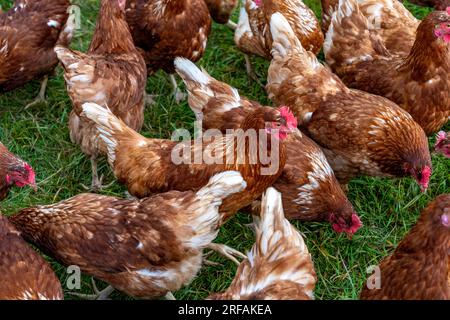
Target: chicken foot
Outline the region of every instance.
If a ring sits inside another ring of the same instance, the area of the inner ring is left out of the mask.
[[[205,248],[215,251],[225,257],[229,259],[239,266],[240,262],[235,258],[238,257],[245,259],[248,258],[244,254],[234,249],[223,244],[211,243]]]
[[[230,20],[226,23],[226,25],[227,27],[234,31],[237,29],[237,24],[234,22]]]
[[[159,97],[157,96],[159,95],[154,95],[146,93],[145,92],[144,97],[145,105],[148,106],[150,106],[156,103],[155,98]]]
[[[91,156],[91,160],[90,158],[91,163],[92,177],[91,187],[88,187],[82,184],[82,187],[87,190],[89,190],[95,192],[101,191],[101,190],[109,187],[114,184],[114,181],[107,185],[102,185],[103,178],[103,174],[99,179],[98,175],[97,160],[97,156]]]
[[[259,86],[265,90],[265,87],[258,78],[256,74],[253,69],[250,59],[249,55],[245,54],[244,55],[246,65],[246,69],[247,73],[250,78],[251,79],[256,82]]]
[[[181,89],[179,88],[174,74],[170,74],[169,77],[173,88],[173,92],[176,102],[179,103],[187,99],[187,93],[181,91]]]
[[[46,102],[45,95],[48,82],[48,76],[45,76],[42,81],[41,84],[40,90],[37,97],[31,102],[25,106],[25,110],[32,106],[36,105],[37,104],[44,103]]]
[[[68,292],[68,294],[87,300],[108,300],[109,296],[115,289],[110,285],[109,285],[104,289],[100,291],[96,285],[96,284],[93,278],[91,278],[91,281],[94,292],[94,294],[82,294],[74,292]]]

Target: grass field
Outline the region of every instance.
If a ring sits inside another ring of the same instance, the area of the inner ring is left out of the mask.
[[[350,241],[346,236],[335,234],[327,223],[295,223],[304,234],[313,257],[318,277],[315,293],[317,299],[357,299],[362,285],[366,278],[366,269],[390,253],[414,223],[421,209],[439,194],[450,192],[450,161],[433,154],[434,171],[428,192],[422,195],[412,179],[394,180],[367,178],[355,179],[350,185],[349,197],[365,225]],[[40,83],[36,80],[22,88],[0,96],[0,140],[14,152],[30,163],[36,171],[39,190],[35,193],[29,188],[20,189],[14,188],[8,198],[0,204],[2,213],[8,215],[28,206],[53,203],[84,192],[81,184],[89,185],[91,177],[90,162],[81,152],[78,146],[71,143],[67,125],[71,104],[67,95],[61,69],[57,68],[57,76],[50,78],[47,94],[47,104],[36,105],[26,111],[23,107],[37,95]],[[246,74],[243,55],[235,48],[232,33],[226,26],[214,25],[205,56],[199,63],[213,76],[238,88],[243,95],[269,105],[266,94],[259,86],[249,80]],[[179,105],[173,99],[168,78],[161,72],[148,79],[147,92],[159,95],[156,104],[146,110],[143,134],[148,137],[169,138],[172,131],[177,128],[193,128],[194,116],[186,102]],[[211,293],[226,289],[234,276],[236,267],[230,262],[215,255],[211,259],[221,262],[222,266],[205,266],[191,285],[175,293],[176,299],[202,299]],[[222,229],[216,241],[227,244],[245,253],[252,245],[254,240],[252,232],[244,224],[249,223],[249,217],[241,214],[226,224]],[[87,50],[95,24],[99,0],[74,0],[82,8],[82,28],[77,33],[72,44],[74,49]],[[258,58],[251,58],[260,78],[264,83],[269,63]],[[64,267],[48,258],[64,285],[68,275]],[[114,178],[105,160],[100,163],[100,173],[105,174],[106,184]],[[125,189],[114,183],[104,194],[122,196]],[[414,14],[421,19],[430,10],[408,5]],[[81,292],[92,293],[89,277],[83,277]],[[306,2],[320,16],[320,3],[316,0],[307,0]],[[5,10],[11,6],[13,0],[0,0],[0,4]],[[128,298],[116,291],[111,297],[118,300]],[[430,138],[430,145],[434,142],[434,138]]]

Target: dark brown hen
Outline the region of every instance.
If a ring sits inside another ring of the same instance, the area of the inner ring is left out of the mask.
[[[450,256],[450,193],[438,197],[423,210],[416,224],[400,243],[392,255],[384,259],[379,265],[379,273],[373,275],[368,281],[371,289],[366,285],[362,288],[361,299],[368,300],[450,300]],[[374,278],[379,275],[378,279]]]
[[[51,268],[45,260],[29,247],[26,242],[22,239],[19,232],[8,222],[7,218],[0,215],[0,300],[63,300],[63,294],[60,282]]]
[[[127,0],[126,18],[131,30],[135,44],[140,48],[146,62],[149,76],[161,69],[170,74],[175,97],[179,101],[184,99],[184,95],[179,89],[173,75],[174,71],[173,61],[177,56],[185,57],[196,62],[202,57],[206,47],[211,28],[211,18],[205,0]]]
[[[172,191],[140,200],[127,200],[94,194],[82,194],[56,204],[25,209],[10,218],[11,222],[21,231],[27,240],[34,243],[63,264],[79,266],[82,271],[108,283],[113,287],[135,297],[149,298],[163,296],[171,291],[175,291],[192,280],[202,266],[202,252],[217,236],[219,224],[223,217],[217,210],[225,198],[244,189],[246,184],[238,172],[223,172],[211,177],[205,186],[197,191]]]

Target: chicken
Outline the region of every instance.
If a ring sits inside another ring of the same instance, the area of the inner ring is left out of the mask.
[[[0,12],[0,92],[16,89],[35,79],[44,78],[39,95],[29,106],[45,100],[45,94],[47,82],[47,76],[53,72],[58,63],[54,50],[55,45],[62,45],[67,46],[71,41],[74,29],[74,16],[69,17],[68,11],[70,4],[70,0],[16,0],[14,7],[4,13]]]
[[[102,106],[107,106],[117,116],[133,129],[139,131],[143,125],[144,113],[144,96],[147,76],[145,62],[133,43],[131,35],[125,19],[125,0],[102,0],[95,32],[87,53],[77,52],[61,46],[54,48],[63,67],[67,90],[74,106],[69,118],[69,126],[71,139],[80,146],[83,152],[90,157],[92,166],[92,190],[96,191],[102,188],[102,179],[98,177],[97,168],[97,158],[103,154],[103,147],[99,139],[94,123],[85,118],[81,117],[81,105],[86,102],[94,102]]]
[[[112,287],[134,297],[147,298],[164,296],[171,291],[175,291],[192,280],[200,269],[202,262],[202,250],[217,237],[219,223],[221,219],[218,209],[223,200],[230,195],[244,189],[246,184],[239,172],[222,172],[212,177],[207,184],[196,192],[190,191],[172,191],[139,200],[126,200],[95,194],[82,194],[56,204],[24,209],[9,219],[23,234],[26,239],[44,250],[63,264],[80,266],[81,271],[109,283]],[[108,287],[98,298],[106,298],[112,289]]]
[[[448,75],[450,71],[450,52],[449,48],[450,32],[447,37],[447,26],[450,22],[450,13],[439,11],[430,13],[418,26],[414,44],[408,54],[403,54],[395,52],[391,53],[388,47],[384,46],[382,37],[378,35],[375,29],[369,30],[368,20],[361,12],[355,0],[340,2],[338,10],[334,12],[332,22],[333,27],[328,31],[324,49],[327,63],[349,87],[362,90],[388,98],[410,113],[416,122],[421,125],[427,135],[435,133],[446,124],[450,115],[450,79]]]
[[[391,54],[403,54],[408,55],[414,43],[417,28],[420,23],[403,4],[396,0],[358,0],[358,4],[362,14],[367,18],[369,22],[368,26],[369,30],[374,30],[379,36],[383,40],[384,46],[388,49]],[[339,0],[322,0],[322,7],[323,11],[322,18],[322,31],[326,34],[330,24],[333,14],[337,9],[339,4]]]
[[[35,180],[35,173],[31,166],[13,154],[0,142],[0,201],[7,197],[11,187],[14,185],[18,187],[23,187],[28,185],[32,187],[36,190],[37,186]]]
[[[108,147],[108,160],[119,182],[126,185],[131,195],[142,198],[156,192],[197,190],[206,184],[209,178],[216,173],[228,170],[240,171],[247,183],[247,187],[243,192],[235,194],[225,199],[220,209],[226,219],[230,217],[257,198],[279,177],[285,164],[286,150],[284,139],[296,128],[296,120],[287,109],[260,108],[246,117],[239,131],[221,136],[204,137],[194,140],[186,140],[182,142],[171,140],[145,138],[129,128],[109,111],[95,104],[85,104],[83,107],[85,115],[96,123],[101,137]]]
[[[445,157],[450,158],[450,132],[445,133],[444,131],[440,131],[437,135],[436,143],[435,144],[435,148],[436,152],[443,154]]]
[[[450,0],[409,0],[409,2],[420,6],[430,7],[434,7],[437,10],[446,10],[446,8],[450,7]]]
[[[202,0],[128,0],[126,17],[132,33],[135,44],[140,48],[146,62],[149,76],[161,69],[170,75],[176,101],[179,102],[185,99],[185,94],[179,89],[174,74],[173,61],[178,55],[196,61],[202,57],[207,45],[207,41],[211,30],[211,18],[206,3]]]
[[[233,22],[229,20],[234,10],[238,4],[238,0],[204,0],[207,5],[212,18],[215,22],[221,24],[225,24],[232,29],[236,29],[237,25]]]
[[[0,278],[0,300],[63,300],[63,294],[60,282],[51,268],[45,260],[29,247],[25,241],[21,238],[20,234],[8,221],[6,217],[0,215],[0,271],[2,276]]]
[[[360,219],[345,195],[319,146],[305,135],[298,134],[287,137],[286,148],[287,153],[286,164],[281,175],[276,181],[273,186],[282,193],[284,211],[287,218],[311,221],[329,221],[337,232],[355,233],[361,225]],[[258,103],[241,97],[236,89],[211,77],[207,73],[200,70],[191,61],[178,57],[175,61],[176,70],[185,82],[189,96],[188,101],[197,118],[201,122],[203,130],[218,129],[223,133],[228,129],[238,129],[246,116],[262,106]],[[260,201],[255,201],[252,205],[253,213],[258,214],[260,210],[259,205]]]
[[[408,113],[387,99],[360,91],[347,88],[341,80],[320,63],[314,55],[303,48],[284,17],[277,13],[272,16],[271,29],[274,41],[272,53],[274,57],[269,68],[267,89],[270,97],[275,103],[289,106],[298,118],[302,129],[317,143],[321,146],[338,179],[344,184],[356,176],[396,177],[411,176],[417,181],[423,191],[428,187],[432,167],[427,138],[423,130]]]
[[[211,295],[208,299],[221,300],[309,300],[314,299],[313,292],[317,279],[310,253],[299,231],[294,228],[284,216],[281,198],[281,194],[273,188],[269,188],[262,197],[262,208],[260,217],[254,216],[254,222],[256,230],[256,241],[248,255],[247,259],[242,262],[232,283],[225,292]]]
[[[379,279],[375,279],[376,274],[372,275],[363,288],[361,294],[361,299],[366,300],[450,300],[450,284],[448,280],[449,271],[450,235],[450,194],[440,196],[428,205],[422,212],[416,224],[400,243],[392,255],[382,260],[379,266]],[[373,280],[378,280],[380,286],[376,287],[377,281]]]
[[[306,6],[301,0],[242,0],[243,2],[240,13],[238,26],[235,32],[235,42],[239,49],[246,54],[251,54],[258,55],[270,61],[271,57],[272,41],[269,29],[270,18],[274,12],[281,12],[286,18],[304,47],[316,54],[321,50],[324,39],[319,23],[313,11]],[[251,77],[256,78],[251,68],[249,57],[246,55],[247,71]]]

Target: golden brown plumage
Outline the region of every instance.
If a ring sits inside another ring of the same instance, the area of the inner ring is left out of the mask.
[[[274,12],[281,12],[286,18],[304,47],[309,51],[317,54],[321,49],[324,39],[319,23],[313,11],[306,6],[301,0],[244,0],[245,4],[241,9],[238,27],[235,33],[235,42],[240,49],[245,53],[258,55],[270,60],[272,57],[270,52],[272,48],[272,40],[269,28],[270,18]]]
[[[440,196],[428,205],[422,212],[416,224],[400,243],[392,255],[386,258],[379,264],[381,280],[381,289],[368,289],[365,284],[361,293],[361,299],[368,300],[450,300],[449,266],[448,262],[450,251],[450,194]]]
[[[358,5],[354,0],[349,0],[341,3],[333,18],[333,27],[329,30],[324,47],[327,62],[349,87],[355,88],[383,96],[395,102],[411,114],[415,121],[421,125],[427,135],[437,132],[442,126],[446,124],[450,115],[450,79],[448,75],[450,71],[450,46],[448,40],[435,34],[435,29],[450,22],[450,14],[438,11],[430,13],[419,25],[414,38],[410,37],[414,42],[413,46],[402,45],[407,48],[406,52],[400,52],[387,45],[383,29],[369,29],[369,21],[361,12]],[[397,5],[402,6],[399,2],[394,1]],[[402,24],[396,28],[403,28]]]
[[[68,9],[70,5],[70,0],[17,0],[11,9],[0,14],[0,91],[11,90],[21,86],[32,80],[51,74],[58,63],[54,50],[55,45],[69,45],[74,29],[73,21],[68,21]]]
[[[10,218],[11,222],[21,231],[26,239],[32,242],[65,265],[77,265],[84,272],[108,283],[117,289],[135,297],[151,298],[165,295],[169,291],[175,291],[191,281],[201,267],[203,249],[215,239],[221,219],[218,209],[224,198],[245,188],[245,182],[239,172],[224,172],[212,177],[206,185],[195,193],[191,191],[172,191],[140,200],[126,200],[94,194],[82,194],[56,204],[25,209]]]
[[[73,108],[69,120],[69,128],[72,141],[80,145],[83,152],[91,157],[93,174],[92,186],[95,190],[101,187],[101,183],[98,178],[96,165],[97,157],[102,154],[102,146],[93,122],[81,116],[81,105],[86,102],[94,102],[102,106],[106,106],[129,126],[138,132],[142,127],[144,115],[144,95],[147,76],[145,62],[135,47],[125,19],[125,0],[102,0],[96,28],[91,44],[87,53],[77,52],[61,46],[56,47],[55,51],[65,70],[65,78],[68,92],[73,104]]]
[[[358,0],[358,4],[361,12],[370,22],[369,29],[373,30],[383,41],[385,47],[393,54],[408,54],[414,43],[417,28],[420,23],[403,4],[396,0]],[[338,8],[339,4],[339,0],[322,0],[322,28],[325,35],[327,33],[333,14]]]
[[[236,213],[240,208],[248,205],[261,195],[263,191],[275,181],[281,173],[284,166],[286,157],[285,150],[284,135],[288,135],[293,128],[291,116],[283,114],[282,110],[271,108],[260,108],[245,118],[241,127],[241,133],[251,133],[252,129],[256,134],[253,139],[246,139],[245,135],[239,133],[181,142],[169,140],[145,138],[129,128],[109,111],[95,104],[85,104],[83,107],[85,115],[96,123],[100,132],[100,136],[107,145],[109,162],[119,182],[125,184],[132,195],[142,198],[154,192],[163,192],[173,190],[197,190],[206,184],[212,175],[226,170],[235,170],[241,172],[247,184],[246,190],[241,193],[233,195],[227,198],[222,205],[221,212],[225,212],[227,218]],[[277,133],[266,132],[266,128],[279,125],[282,136],[280,141]],[[262,155],[257,152],[266,152],[269,159],[263,160]]]
[[[35,174],[31,166],[12,153],[0,142],[0,201],[6,198],[9,192],[10,188],[14,185],[19,187],[23,187],[29,185],[36,189]]]
[[[277,104],[282,104],[291,107],[302,125],[311,138],[321,146],[337,177],[342,183],[346,183],[355,176],[363,175],[385,177],[401,177],[410,175],[416,179],[422,189],[427,189],[431,171],[431,160],[427,139],[422,129],[408,113],[387,99],[360,91],[348,89],[340,80],[318,61],[312,53],[305,51],[285,20],[279,13],[272,17],[271,27],[274,40],[273,59],[269,69],[267,90],[271,99]]]
[[[0,215],[0,300],[63,300],[63,294],[60,282],[47,262],[27,245],[27,244],[21,237],[19,232],[8,222],[7,218]]]
[[[285,219],[281,199],[281,194],[270,187],[263,196],[260,217],[254,216],[254,223],[256,231],[256,241],[246,260],[242,261],[230,286],[225,292],[212,295],[208,299],[221,300],[310,300],[315,298],[313,292],[317,279],[312,260],[307,247],[300,233]]]
[[[359,219],[340,186],[321,149],[310,139],[305,135],[299,133],[290,135],[286,140],[287,160],[282,173],[273,186],[282,193],[284,211],[287,218],[311,221],[330,221],[336,230],[351,232],[355,232],[360,225]],[[175,61],[176,70],[185,82],[189,95],[189,103],[197,118],[201,123],[203,130],[218,129],[223,133],[228,129],[235,129],[239,127],[247,115],[262,107],[259,103],[252,101],[240,96],[238,91],[225,83],[218,81],[199,69],[192,62],[178,57]],[[260,200],[252,204],[254,214],[258,214],[260,210],[259,205]]]

